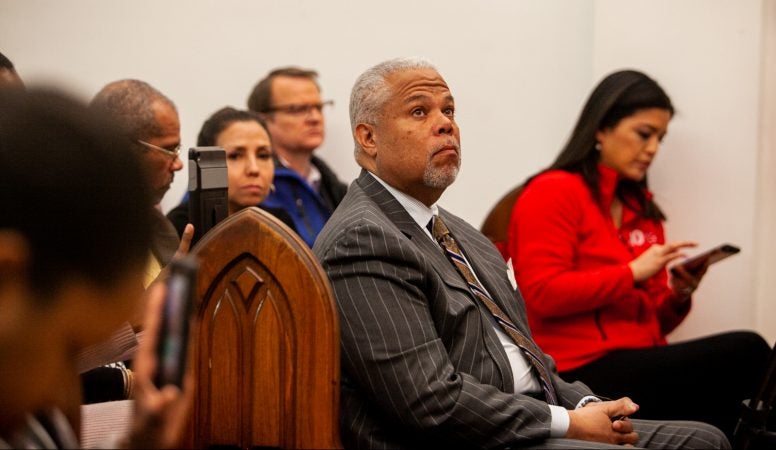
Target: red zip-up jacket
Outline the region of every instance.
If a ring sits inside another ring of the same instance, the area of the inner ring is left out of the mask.
[[[662,270],[648,280],[635,284],[628,263],[655,243],[664,244],[664,232],[661,222],[642,217],[627,205],[623,205],[622,225],[617,229],[610,215],[601,211],[610,211],[618,178],[616,171],[599,164],[601,207],[596,203],[580,175],[558,170],[539,175],[526,186],[513,209],[507,245],[508,257],[512,258],[516,279],[525,299],[531,330],[536,341],[543,351],[553,356],[560,372],[577,368],[593,361],[613,350],[649,347],[666,344],[665,335],[674,329],[686,316],[690,308],[690,300],[680,305],[668,283],[668,271]]]

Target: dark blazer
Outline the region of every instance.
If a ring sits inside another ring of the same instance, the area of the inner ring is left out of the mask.
[[[333,171],[324,161],[314,155],[310,161],[319,171],[321,175],[320,195],[324,202],[330,209],[331,211],[335,210],[343,198],[347,191],[347,184],[341,182]]]
[[[508,359],[496,334],[488,311],[476,300],[457,271],[445,257],[440,247],[427,236],[398,202],[372,175],[363,170],[317,239],[314,250],[332,282],[340,313],[343,370],[341,428],[343,443],[348,447],[378,448],[421,447],[495,447],[549,438],[550,410],[546,402],[524,395],[514,395],[513,377]],[[486,289],[526,336],[530,336],[522,297],[509,282],[506,265],[497,250],[485,236],[459,218],[440,208],[440,213]],[[546,356],[562,406],[572,409],[590,390],[581,383],[569,384],[557,377],[552,360]]]
[[[163,268],[172,260],[180,244],[179,237],[172,223],[160,212],[155,207],[152,210],[153,223],[152,221],[153,228],[151,248],[152,253]]]

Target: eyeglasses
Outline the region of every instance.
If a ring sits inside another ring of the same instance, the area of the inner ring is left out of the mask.
[[[295,104],[271,107],[265,111],[269,113],[276,112],[281,112],[296,116],[308,116],[312,111],[314,109],[321,113],[324,107],[334,105],[334,100],[328,100],[320,103],[308,104]]]
[[[173,149],[166,149],[144,141],[138,139],[137,142],[142,145],[154,150],[156,150],[164,154],[169,157],[174,161],[175,159],[179,157],[181,150],[181,143],[177,144]]]

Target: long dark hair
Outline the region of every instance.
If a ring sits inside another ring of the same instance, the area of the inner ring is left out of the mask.
[[[674,109],[670,99],[658,83],[643,73],[635,70],[621,70],[613,73],[604,78],[592,92],[581,112],[570,138],[554,162],[545,170],[563,170],[581,175],[596,201],[600,204],[600,197],[598,163],[600,154],[596,149],[596,133],[600,130],[613,128],[623,119],[642,109],[651,108],[660,108],[668,111],[673,115]],[[646,175],[642,181],[622,180],[618,183],[616,194],[623,202],[635,202],[644,217],[655,220],[665,221],[666,217],[654,201],[646,195],[647,181]]]

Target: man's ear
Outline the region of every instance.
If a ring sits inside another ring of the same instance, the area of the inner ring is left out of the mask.
[[[357,142],[364,152],[372,158],[376,158],[376,148],[374,128],[371,124],[359,123],[356,127],[354,133],[354,137]]]
[[[0,333],[16,328],[24,316],[27,309],[28,297],[28,278],[27,274],[30,262],[30,251],[26,239],[18,233],[13,231],[0,229],[0,309],[2,313],[0,317]]]
[[[29,281],[27,275],[31,256],[27,240],[20,234],[14,231],[0,229],[0,341],[5,341],[9,335],[13,336],[16,330],[20,328],[28,328],[29,323],[25,322],[24,318],[29,316],[28,312],[29,304]]]
[[[30,250],[26,239],[20,233],[13,231],[0,229],[0,284],[10,279],[22,276],[26,272],[29,267],[30,259]]]

